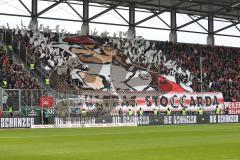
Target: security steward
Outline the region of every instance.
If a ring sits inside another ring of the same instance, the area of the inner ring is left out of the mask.
[[[3,88],[6,89],[8,88],[8,82],[5,78],[3,81]]]
[[[13,116],[13,107],[11,102],[8,107],[9,117],[12,118]]]
[[[133,114],[132,110],[129,108],[128,113],[129,116],[132,116]]]
[[[203,115],[203,111],[202,108],[199,108],[198,111],[198,115]]]
[[[140,116],[143,116],[144,111],[142,110],[144,109],[140,108],[139,113]]]
[[[215,111],[215,114],[220,114],[220,107],[219,109],[217,105]]]
[[[170,108],[167,108],[166,113],[166,115],[169,115],[167,116],[171,115],[171,111]]]
[[[154,116],[157,116],[158,115],[158,111],[155,107],[154,109],[153,113],[154,111]]]
[[[186,109],[184,107],[181,111],[181,115],[185,116],[187,113]]]

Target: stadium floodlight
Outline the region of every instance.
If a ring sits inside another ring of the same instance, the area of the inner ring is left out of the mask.
[[[239,5],[240,5],[240,2],[236,3],[235,4],[231,6],[233,8]]]

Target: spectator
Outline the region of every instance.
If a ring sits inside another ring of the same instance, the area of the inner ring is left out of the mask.
[[[2,69],[1,75],[2,81],[2,87],[6,89],[40,89],[40,85],[37,83],[36,79],[30,77],[30,75],[23,70],[21,65],[14,64],[10,61],[9,57],[6,53],[2,52],[0,57],[0,61],[1,61],[3,65],[1,66],[0,64],[1,71]]]
[[[13,118],[14,115],[13,114],[14,109],[12,104],[11,102],[8,106],[9,117],[12,118]]]
[[[3,111],[2,107],[0,107],[0,118],[2,118],[4,114]]]

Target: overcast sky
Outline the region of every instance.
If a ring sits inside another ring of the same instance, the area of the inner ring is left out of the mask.
[[[80,20],[76,13],[73,12],[67,4],[60,4],[47,12],[40,16],[47,17],[52,17],[70,19]],[[145,39],[165,41],[169,39],[169,31],[162,30],[146,29],[140,28],[136,28],[136,32],[137,36],[141,36],[145,38]],[[29,15],[25,8],[20,4],[18,0],[0,0],[0,6],[1,8],[0,13],[5,13],[18,14]],[[60,28],[64,28],[72,33],[76,33],[76,31],[81,29],[81,22],[76,22],[49,20],[39,18],[38,22],[53,29],[56,25],[60,25]],[[195,43],[206,44],[207,34],[196,34],[192,33],[178,32],[178,42]],[[0,15],[0,26],[5,25],[5,27],[7,22],[11,28],[21,24],[22,20],[24,25],[29,25],[30,18],[8,16],[4,16]],[[94,21],[101,22],[113,23],[122,24],[128,24],[113,10],[95,19]],[[99,33],[107,30],[111,35],[115,32],[122,31],[127,31],[128,27],[120,26],[105,25],[95,24],[90,24],[90,30],[96,29]],[[229,37],[221,36],[215,36],[215,44],[218,45],[231,46],[240,47],[240,38]],[[168,27],[156,17],[141,24],[143,26],[155,27],[164,28]],[[181,14],[177,14],[177,25],[179,26],[191,20],[187,15]],[[205,31],[197,24],[195,23],[183,28],[185,30],[192,30],[201,32]],[[226,30],[218,33],[224,34],[239,35],[240,37],[240,32],[234,27],[233,27]],[[149,16],[153,14],[150,13],[136,12],[136,22]],[[40,1],[38,5],[38,13],[53,3],[48,2]],[[90,17],[106,9],[104,8],[94,7],[90,7]],[[219,22],[215,21],[215,30],[217,30],[230,24],[231,23],[225,22]],[[170,22],[170,13],[166,12],[159,16],[169,24]],[[128,10],[117,10],[127,19],[128,19]],[[31,0],[21,0],[26,4],[29,9],[31,8]],[[76,5],[72,5],[75,9],[82,13],[82,6]],[[207,29],[207,20],[200,20],[199,22]]]

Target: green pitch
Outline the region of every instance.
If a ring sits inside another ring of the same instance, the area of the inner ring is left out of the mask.
[[[226,124],[222,125],[195,125],[173,126],[130,127],[128,128],[89,128],[67,129],[20,129],[0,130],[0,160],[240,160],[240,124]]]

